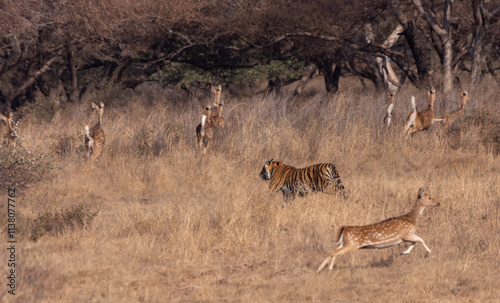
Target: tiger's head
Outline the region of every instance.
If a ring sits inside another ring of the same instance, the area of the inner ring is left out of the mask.
[[[266,159],[265,160],[265,165],[264,165],[260,174],[261,179],[265,180],[263,181],[269,180],[272,178],[274,170],[279,166],[284,165],[283,163],[276,161],[273,159],[270,160]]]

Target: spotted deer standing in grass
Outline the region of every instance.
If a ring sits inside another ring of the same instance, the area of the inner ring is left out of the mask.
[[[461,103],[458,109],[444,115],[438,116],[434,118],[434,122],[440,122],[444,124],[445,128],[449,128],[460,115],[461,115],[468,100],[470,100],[469,95],[467,91],[463,91],[461,94]]]
[[[392,93],[391,92],[388,96],[388,100],[389,102],[388,106],[387,111],[384,117],[383,122],[386,127],[386,130],[389,129],[390,125],[396,123],[397,123],[396,117],[393,114],[393,110],[395,102],[395,95]]]
[[[97,159],[100,154],[105,143],[105,137],[104,130],[102,124],[102,117],[104,110],[104,103],[100,102],[99,106],[94,103],[91,104],[92,108],[96,110],[98,120],[96,124],[89,129],[89,125],[85,125],[85,142],[86,154],[87,158],[93,161]]]
[[[213,115],[214,109],[212,106],[206,106],[203,111],[201,121],[198,125],[196,129],[196,133],[198,144],[200,148],[203,152],[205,154],[209,146],[212,144],[214,131],[213,130],[214,121],[209,118]]]
[[[212,86],[212,91],[214,94],[213,111],[211,115],[210,115],[208,119],[212,122],[213,126],[217,126],[224,127],[225,125],[225,120],[222,116],[223,106],[223,102],[221,102],[221,92],[222,88],[220,84],[216,87]]]
[[[428,129],[432,124],[434,120],[434,102],[436,97],[435,94],[435,89],[433,86],[429,91],[428,96],[429,94],[428,108],[423,111],[417,112],[415,100],[414,96],[411,98],[413,110],[408,116],[404,129],[404,133],[407,133],[407,138],[414,132],[422,131]]]
[[[11,146],[15,147],[17,145],[16,144],[15,140],[18,136],[12,125],[13,121],[13,113],[11,112],[8,117],[1,114],[0,115],[0,120],[2,120],[5,122],[6,128],[5,138],[7,139],[7,146],[13,145]]]
[[[404,241],[413,243],[404,251],[400,254],[409,254],[412,250],[417,242],[421,243],[427,252],[426,257],[431,253],[424,240],[415,234],[418,221],[423,211],[426,206],[439,206],[440,204],[432,200],[430,196],[425,194],[425,190],[420,188],[417,199],[411,211],[403,216],[387,219],[381,222],[364,226],[344,226],[339,229],[337,240],[338,247],[324,260],[317,270],[318,274],[331,261],[329,269],[332,270],[337,256],[352,251],[363,248],[373,248],[375,249],[384,248],[396,245]]]

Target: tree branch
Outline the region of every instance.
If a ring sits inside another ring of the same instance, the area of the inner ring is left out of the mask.
[[[52,64],[58,59],[61,57],[62,53],[62,47],[60,47],[56,54],[53,57],[46,61],[44,65],[36,72],[33,75],[29,76],[27,80],[19,88],[9,95],[7,99],[7,102],[10,106],[10,104],[15,98],[21,94],[29,87],[34,84],[38,77],[39,77],[44,73],[50,69]]]

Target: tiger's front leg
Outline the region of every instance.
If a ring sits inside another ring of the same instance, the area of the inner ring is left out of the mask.
[[[302,186],[298,186],[298,190],[297,190],[300,197],[304,197],[308,195],[309,191],[309,190],[308,186],[300,185]],[[313,192],[317,190],[316,189],[314,186],[311,186],[311,189]]]
[[[284,208],[286,203],[291,202],[295,199],[295,191],[287,187],[283,187],[279,190],[281,190],[283,194],[283,197],[282,208]]]

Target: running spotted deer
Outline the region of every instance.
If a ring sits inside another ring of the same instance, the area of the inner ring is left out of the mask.
[[[468,92],[466,90],[461,92],[461,103],[458,109],[444,115],[438,116],[434,118],[434,122],[441,122],[447,130],[461,114],[463,111],[468,100],[470,100]]]
[[[418,221],[423,211],[426,206],[439,206],[440,204],[432,200],[430,196],[425,194],[425,190],[420,188],[417,199],[411,211],[403,216],[388,219],[374,224],[363,226],[344,226],[339,229],[337,240],[337,247],[322,263],[317,270],[318,273],[330,263],[329,269],[332,270],[337,256],[362,248],[373,248],[375,249],[384,248],[396,245],[403,241],[412,243],[407,249],[401,253],[402,255],[409,254],[412,250],[417,242],[421,243],[427,252],[426,257],[431,253],[424,240],[415,234]]]
[[[428,129],[432,124],[434,120],[434,102],[436,97],[435,94],[435,89],[433,86],[429,91],[428,96],[429,94],[428,108],[423,111],[417,112],[415,98],[413,95],[411,99],[413,110],[408,116],[404,129],[404,133],[407,133],[407,139],[414,132],[422,131]]]
[[[93,161],[99,156],[105,143],[105,137],[104,130],[102,124],[102,117],[104,110],[104,103],[100,102],[99,106],[94,103],[91,104],[93,109],[95,109],[97,114],[98,120],[96,124],[89,129],[89,125],[85,125],[85,142],[86,154],[87,158]]]
[[[212,116],[215,109],[211,106],[206,106],[203,111],[202,115],[201,122],[196,128],[196,134],[198,143],[200,148],[203,152],[205,154],[211,143],[212,145],[214,131],[213,130],[213,120],[209,118]]]
[[[384,117],[383,122],[386,127],[386,130],[389,129],[390,125],[396,123],[397,123],[396,117],[393,114],[393,110],[395,102],[395,95],[392,93],[391,92],[388,96],[388,106],[386,114]]]
[[[8,146],[12,145],[15,149],[16,145],[16,144],[15,140],[18,136],[12,125],[13,121],[13,114],[14,113],[10,112],[9,117],[3,116],[5,115],[0,114],[0,120],[2,120],[5,122],[6,128],[5,138],[7,139],[7,146]]]

